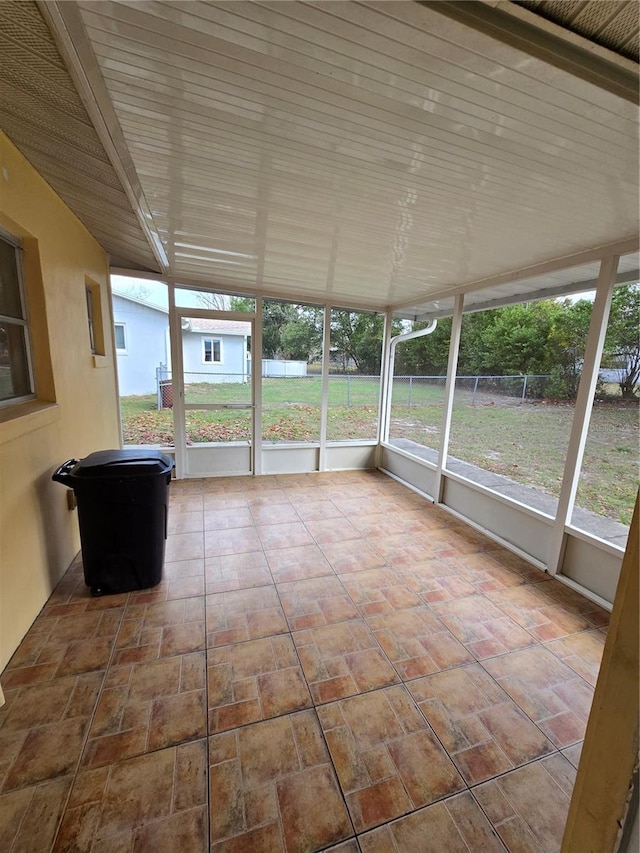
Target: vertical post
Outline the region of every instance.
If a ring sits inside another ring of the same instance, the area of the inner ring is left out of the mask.
[[[457,367],[464,303],[464,296],[460,294],[455,296],[454,310],[453,314],[444,399],[444,408],[442,420],[441,435],[436,474],[436,484],[434,497],[435,503],[441,503],[443,494],[443,470],[445,469],[448,450]]]
[[[525,400],[527,387],[528,375],[525,375],[524,378],[521,402],[524,402]]]
[[[381,445],[382,441],[388,442],[389,432],[389,425],[391,402],[391,393],[392,379],[389,375],[390,345],[391,338],[392,318],[391,312],[387,311],[385,315],[383,337],[379,400],[378,434],[377,439],[378,443],[376,465],[380,468],[382,450]]]
[[[477,376],[476,375],[475,380],[474,387],[471,404],[472,406],[475,405],[476,396],[477,392],[479,377]]]
[[[408,407],[410,408],[412,404],[412,384],[413,376],[409,377],[408,399]]]
[[[347,407],[350,407],[350,377],[351,376],[347,375],[347,401],[346,403]]]
[[[262,383],[263,372],[262,365],[262,346],[263,300],[261,295],[256,295],[256,314],[253,324],[253,335],[251,343],[251,375],[253,415],[252,468],[254,476],[259,476],[263,473],[262,456]]]
[[[550,539],[547,567],[550,574],[556,575],[561,569],[566,543],[566,527],[572,516],[587,436],[600,363],[606,332],[619,257],[614,254],[601,259],[599,276],[586,345],[582,372],[576,400],[555,523]]]
[[[331,306],[327,302],[324,307],[324,325],[322,363],[322,395],[321,404],[320,437],[319,470],[323,471],[327,470],[327,453],[326,449],[327,433],[328,405],[329,371],[330,340],[331,328]]]
[[[181,317],[175,306],[175,286],[173,281],[168,281],[168,292],[170,347],[172,370],[174,440],[175,448],[176,478],[181,479],[188,475],[184,397],[184,376],[183,363]]]

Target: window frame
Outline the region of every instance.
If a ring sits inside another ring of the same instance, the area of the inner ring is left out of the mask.
[[[223,364],[223,343],[221,338],[208,336],[207,337],[203,336],[201,339],[202,355],[202,363],[208,365],[219,364]],[[212,359],[208,360],[206,357],[206,343],[210,341],[212,345],[211,349]],[[215,351],[215,343],[217,342],[219,346],[219,359],[214,359]]]
[[[117,355],[124,355],[128,354],[127,340],[126,323],[120,322],[114,322],[114,344],[115,350]],[[119,327],[121,327],[123,331],[123,338],[124,346],[119,348],[117,338],[116,329]]]
[[[8,398],[0,401],[0,409],[4,409],[37,399],[37,393],[33,363],[33,357],[28,305],[26,295],[22,257],[23,248],[21,240],[9,232],[0,227],[0,239],[13,248],[16,267],[16,272],[21,313],[21,317],[12,317],[8,315],[0,314],[0,323],[9,324],[22,327],[25,350],[27,372],[30,390],[28,394]]]

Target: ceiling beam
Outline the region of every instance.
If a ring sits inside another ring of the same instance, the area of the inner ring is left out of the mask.
[[[638,104],[639,81],[637,64],[511,2],[480,2],[476,0],[418,0],[420,4],[519,50],[633,103]]]

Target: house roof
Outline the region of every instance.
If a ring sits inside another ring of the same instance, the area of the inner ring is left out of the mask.
[[[189,325],[189,331],[201,333],[212,332],[220,334],[248,336],[251,334],[251,322],[212,319],[190,318],[186,321]]]
[[[619,54],[611,32],[605,49],[569,21],[556,26],[523,6],[505,2],[418,2],[226,3],[51,2],[0,3],[0,15],[9,50],[4,50],[0,125],[111,253],[116,266],[154,270],[175,281],[213,287],[222,292],[248,292],[378,309],[390,306],[406,316],[445,310],[455,292],[472,293],[486,286],[501,289],[496,299],[522,298],[523,293],[562,288],[591,273],[599,251],[637,252],[638,217],[637,64],[620,54],[632,38],[633,21],[624,17]],[[558,280],[544,276],[561,263],[573,268]],[[586,2],[583,9],[613,5]]]
[[[212,332],[220,334],[249,336],[251,332],[251,321],[241,321],[189,317],[182,320],[182,330],[200,333]],[[114,290],[113,296],[159,312],[168,315],[168,309],[142,298]]]

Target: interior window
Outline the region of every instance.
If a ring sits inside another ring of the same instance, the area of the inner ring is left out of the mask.
[[[0,405],[20,401],[35,395],[31,373],[29,331],[20,272],[20,249],[18,244],[0,234]]]

